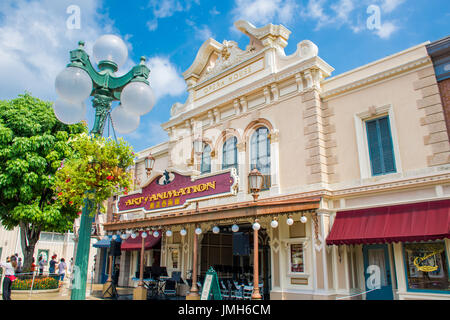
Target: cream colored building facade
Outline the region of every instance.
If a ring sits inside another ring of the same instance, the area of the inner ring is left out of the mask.
[[[318,46],[307,40],[300,42],[292,55],[286,55],[284,51],[291,31],[281,25],[268,25],[258,29],[245,21],[238,21],[234,25],[249,38],[249,45],[243,50],[233,41],[218,42],[211,38],[201,46],[193,63],[184,74],[189,95],[185,103],[177,103],[171,109],[171,118],[161,126],[168,132],[169,141],[142,151],[136,165],[137,180],[142,188],[166,170],[180,172],[197,177],[221,173],[229,159],[224,159],[224,143],[236,137],[238,185],[237,195],[194,201],[181,210],[166,209],[155,212],[136,211],[122,214],[119,221],[104,224],[105,230],[111,232],[156,227],[173,231],[173,237],[162,236],[160,264],[170,271],[181,271],[186,278],[193,267],[193,233],[196,226],[203,228],[200,244],[214,225],[252,224],[255,216],[227,219],[225,210],[222,221],[192,220],[193,213],[184,221],[196,223],[171,223],[171,215],[212,208],[216,211],[254,201],[248,190],[248,176],[254,159],[252,146],[262,147],[253,138],[258,129],[265,128],[269,149],[261,153],[267,156],[269,171],[265,172],[270,186],[259,194],[258,202],[273,204],[269,215],[257,216],[268,237],[260,240],[270,249],[261,255],[268,257],[269,263],[263,269],[272,276],[264,281],[272,299],[366,299],[368,289],[364,244],[340,245],[327,245],[326,241],[338,212],[444,200],[450,198],[450,145],[432,62],[423,43],[393,55],[333,77],[334,69],[318,56]],[[442,290],[412,290],[408,280],[405,242],[384,242],[390,269],[392,299],[450,299],[450,287]],[[391,139],[394,170],[374,175],[367,131],[367,123],[384,117],[387,121]],[[277,202],[319,198],[316,210],[284,209],[277,214]],[[448,281],[448,258],[450,254],[450,240],[446,238],[438,243],[444,248],[444,281]],[[201,138],[210,152],[208,160],[193,151],[193,142]],[[150,153],[156,158],[155,166],[150,177],[145,174],[144,159]],[[137,270],[137,252],[130,252],[130,270]],[[134,271],[121,276],[124,284],[133,284]],[[201,275],[201,260],[208,254],[201,245],[198,268]],[[202,173],[202,162],[210,160],[210,172]],[[185,237],[178,234],[181,227],[189,231]],[[278,217],[278,228],[271,227],[271,221]],[[302,268],[298,269],[298,253],[301,257]],[[295,223],[289,226],[286,222],[290,216]],[[299,222],[303,214],[307,219],[306,223]],[[173,269],[174,256],[177,260]]]

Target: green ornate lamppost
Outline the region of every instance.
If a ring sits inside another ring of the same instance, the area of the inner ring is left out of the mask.
[[[119,37],[112,35],[104,35],[97,40],[93,48],[93,55],[97,63],[98,71],[93,66],[88,55],[84,50],[84,42],[79,41],[79,48],[70,52],[70,62],[64,70],[56,77],[55,84],[56,91],[59,97],[54,104],[54,111],[56,116],[62,123],[71,124],[82,121],[86,114],[86,106],[84,102],[89,96],[93,97],[92,103],[95,110],[95,119],[93,127],[90,133],[98,136],[102,136],[106,121],[109,116],[114,128],[117,132],[125,134],[136,130],[139,125],[141,115],[149,112],[154,104],[154,96],[148,81],[150,71],[145,64],[145,57],[141,58],[140,64],[133,67],[129,72],[122,76],[115,76],[118,68],[126,62],[128,54],[127,46]],[[72,287],[71,300],[85,300],[92,220],[90,216],[96,205],[86,197],[81,216],[74,271],[79,272],[77,276],[77,284]],[[113,101],[121,101],[118,106],[112,108]]]

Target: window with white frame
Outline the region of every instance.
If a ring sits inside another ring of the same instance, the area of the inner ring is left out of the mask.
[[[398,173],[402,172],[395,122],[395,117],[393,108],[390,104],[380,107],[373,107],[368,111],[359,113],[354,116],[359,161],[361,178],[364,179],[377,176],[394,173]]]
[[[201,174],[210,173],[211,171],[211,148],[209,145],[209,144],[204,143],[203,148],[202,156],[201,161]]]
[[[250,141],[250,170],[255,168],[262,174],[264,178],[262,190],[266,190],[270,188],[271,182],[271,175],[270,168],[271,164],[270,157],[270,147],[269,130],[265,127],[259,127],[252,135]]]
[[[233,136],[225,141],[222,151],[222,169],[225,169],[233,167],[237,169],[238,171],[238,159],[237,142],[237,138]]]

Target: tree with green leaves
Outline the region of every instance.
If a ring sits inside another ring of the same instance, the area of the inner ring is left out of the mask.
[[[68,142],[80,134],[88,131],[85,123],[66,125],[60,122],[55,116],[50,102],[45,102],[26,93],[15,99],[0,101],[0,222],[6,229],[11,230],[15,227],[20,226],[21,242],[24,259],[24,269],[28,269],[31,265],[36,243],[42,231],[63,233],[71,230],[80,210],[80,206],[74,206],[58,201],[54,186],[56,179],[56,174],[63,162],[74,157],[75,152]]]

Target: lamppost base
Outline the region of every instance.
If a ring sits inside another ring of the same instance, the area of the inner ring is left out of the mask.
[[[137,286],[133,291],[133,300],[147,300],[147,290],[146,288],[142,286]]]

